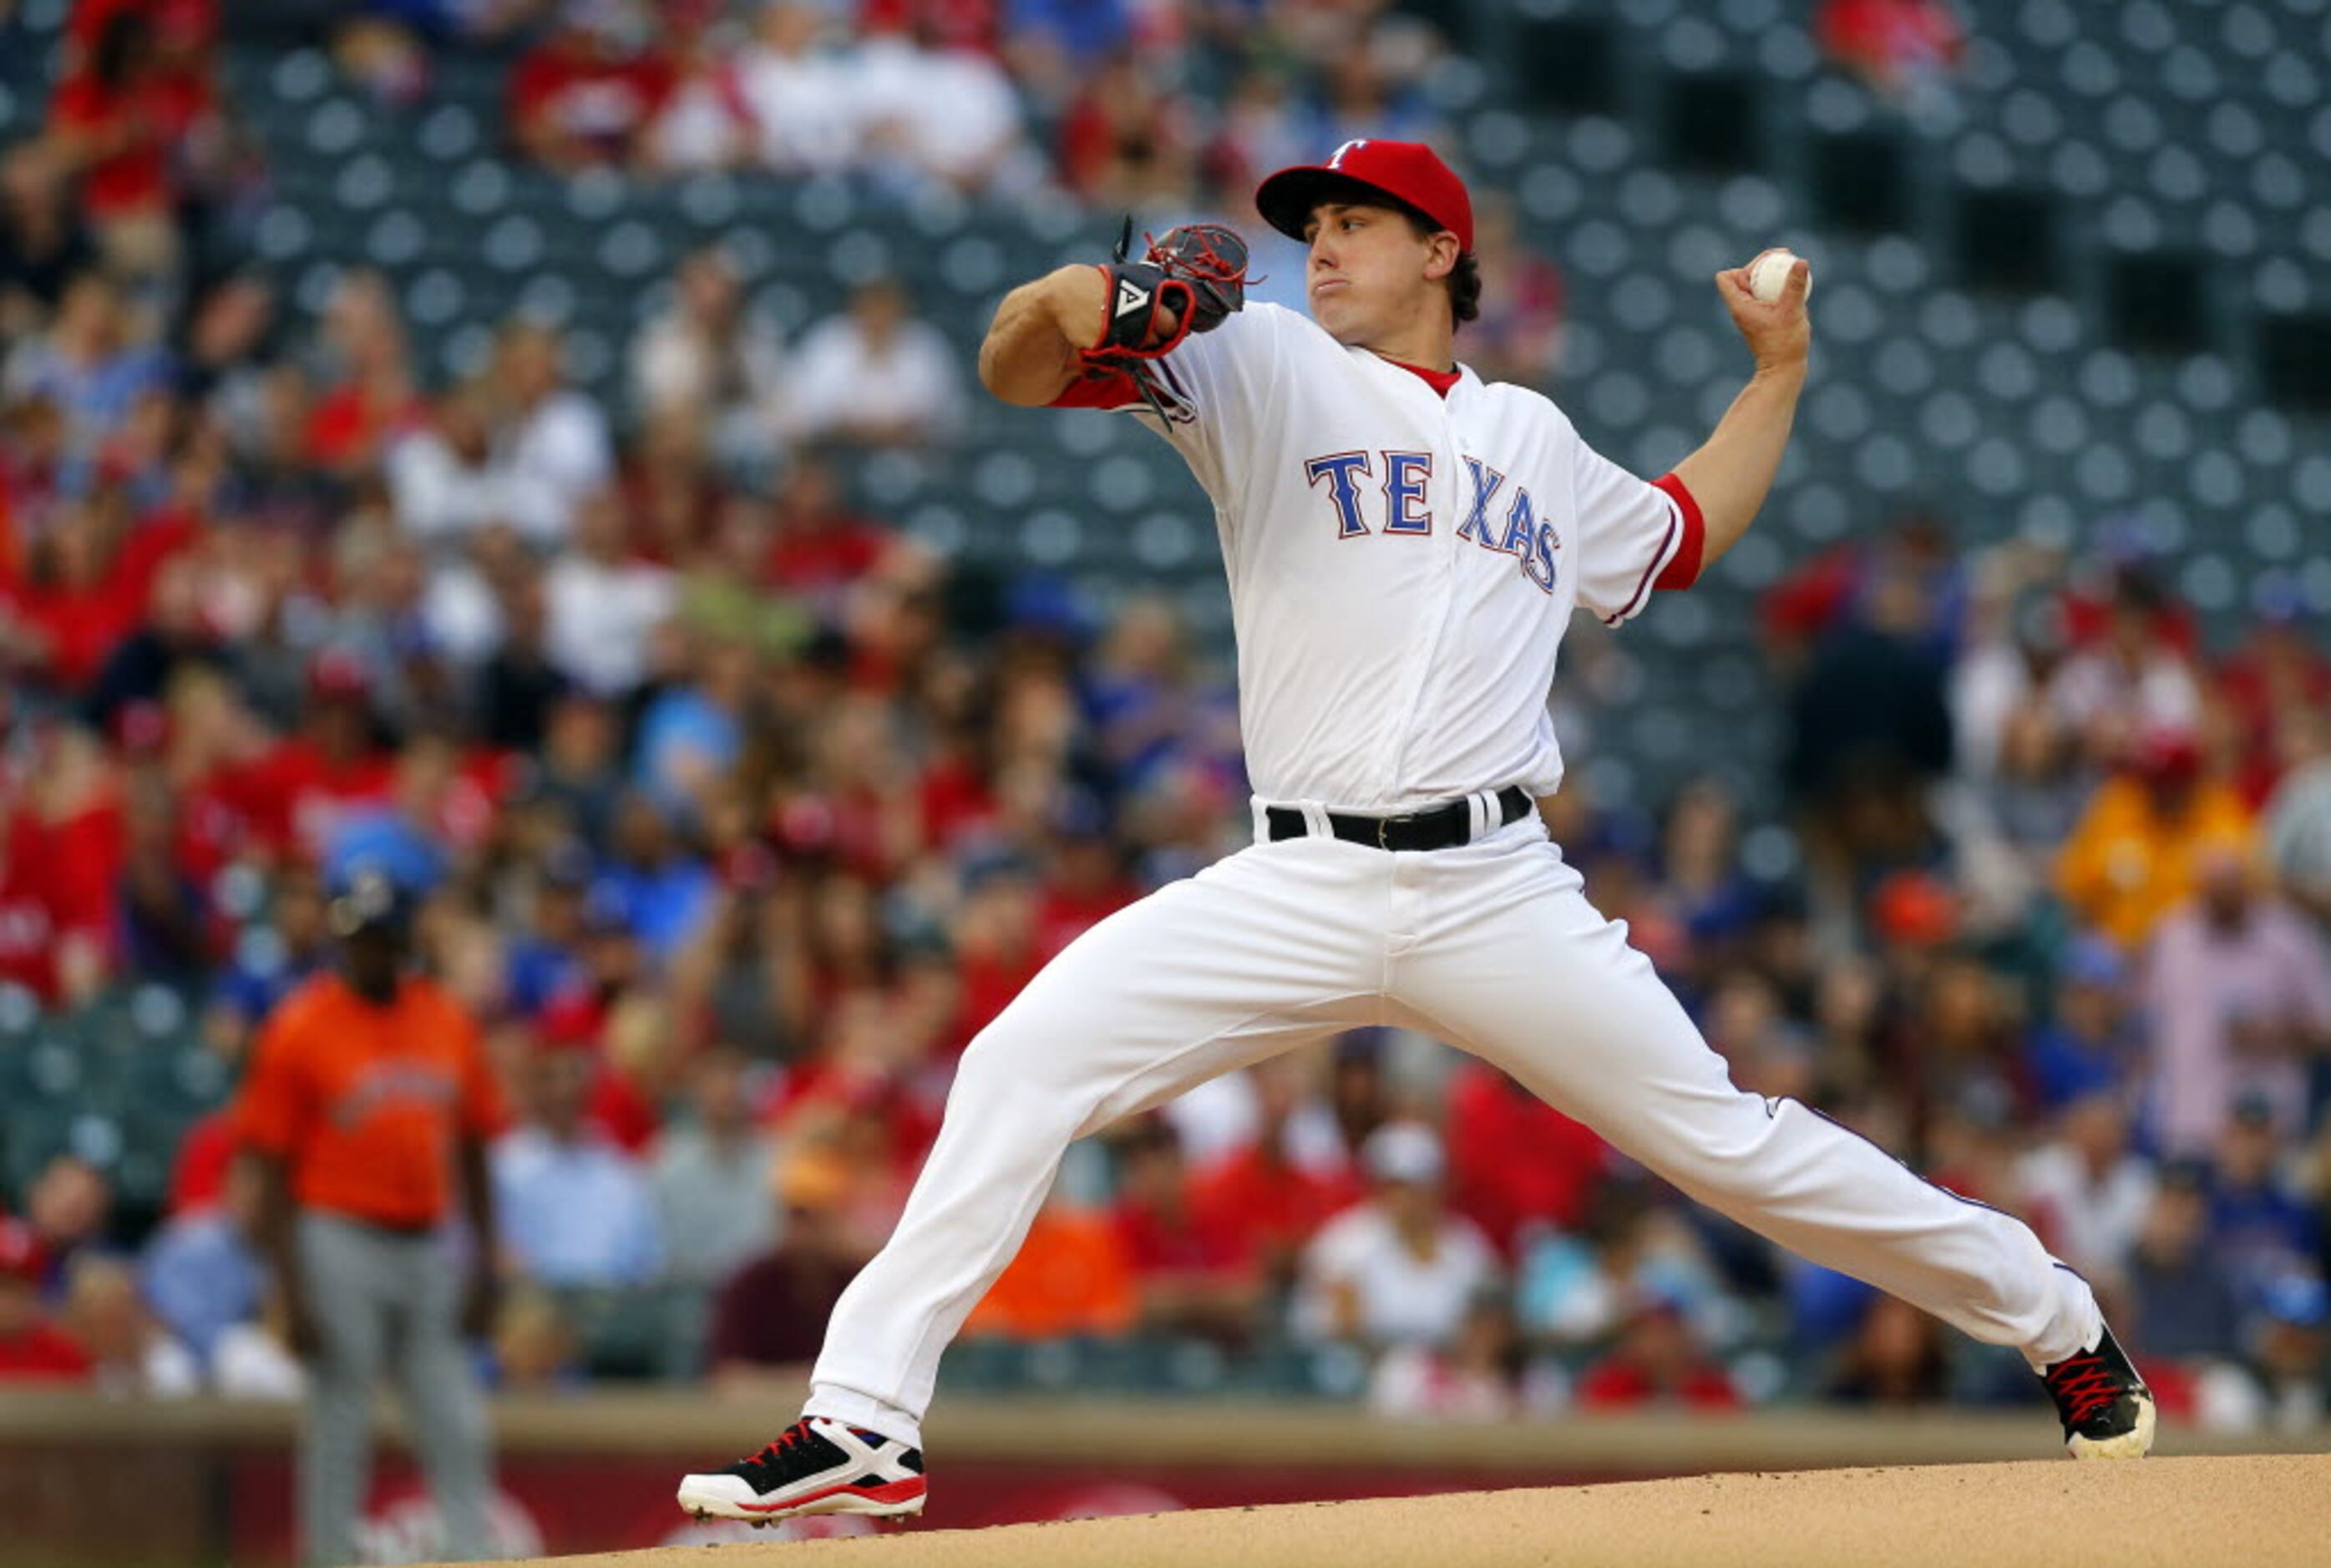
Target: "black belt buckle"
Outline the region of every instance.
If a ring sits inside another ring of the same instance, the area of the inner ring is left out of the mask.
[[[1376,846],[1380,851],[1390,852],[1388,839],[1390,830],[1394,819],[1390,817],[1377,817]]]

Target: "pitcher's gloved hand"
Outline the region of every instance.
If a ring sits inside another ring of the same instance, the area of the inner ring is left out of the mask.
[[[1166,417],[1152,373],[1146,363],[1172,352],[1190,333],[1210,331],[1243,305],[1250,252],[1243,238],[1224,225],[1207,223],[1182,224],[1156,238],[1144,235],[1147,249],[1140,261],[1128,261],[1132,231],[1128,215],[1112,262],[1101,266],[1107,290],[1105,323],[1098,339],[1080,356],[1088,375],[1127,374],[1160,418]]]
[[[1191,331],[1209,331],[1242,306],[1249,252],[1244,239],[1224,225],[1203,223],[1179,226],[1155,239],[1145,235],[1147,249],[1140,261],[1128,261],[1132,223],[1128,217],[1113,261],[1101,267],[1108,287],[1106,320],[1099,338],[1086,351],[1087,358],[1119,363],[1127,358],[1155,358],[1173,351]]]

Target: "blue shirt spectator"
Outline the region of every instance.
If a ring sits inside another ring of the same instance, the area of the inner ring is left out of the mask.
[[[1015,39],[1040,38],[1052,42],[1074,62],[1082,66],[1100,60],[1122,46],[1130,36],[1130,19],[1125,0],[1009,0],[1006,16],[1006,34]]]
[[[302,869],[288,869],[281,873],[267,918],[244,926],[229,962],[213,982],[213,1004],[232,1013],[241,1028],[254,1028],[284,996],[328,962],[328,905],[319,879]]]
[[[540,1014],[557,996],[588,989],[593,976],[582,949],[589,930],[589,894],[595,874],[589,852],[580,843],[569,842],[556,846],[546,857],[542,877],[535,890],[529,928],[510,937],[505,947],[504,994],[512,1011],[527,1017]]]
[[[168,391],[172,378],[170,360],[161,349],[131,341],[132,326],[117,287],[99,271],[78,274],[67,287],[49,332],[25,341],[5,363],[5,390],[12,400],[46,402],[64,415],[69,459],[60,476],[68,493],[80,493],[96,476],[95,451],[105,437],[125,426],[140,399],[151,393]]]
[[[637,746],[637,780],[667,811],[692,813],[698,799],[693,781],[732,772],[742,753],[743,729],[735,713],[694,686],[670,689],[653,699],[642,718]]]
[[[505,951],[504,996],[513,1012],[528,1017],[539,1015],[559,996],[578,993],[590,988],[590,968],[582,956],[571,947],[532,934],[511,939]]]
[[[2135,1311],[2129,1329],[2145,1354],[2180,1360],[2203,1361],[2228,1358],[2239,1342],[2241,1310],[2239,1294],[2211,1242],[2207,1169],[2178,1161],[2165,1168],[2128,1267],[2128,1286]]]
[[[222,1334],[260,1314],[265,1286],[265,1270],[249,1238],[256,1217],[256,1193],[247,1172],[239,1164],[232,1169],[221,1204],[176,1215],[148,1241],[141,1269],[143,1295],[155,1315],[207,1366]]]
[[[664,960],[683,946],[710,912],[718,884],[708,866],[680,850],[664,813],[645,794],[635,792],[626,796],[619,808],[615,830],[617,855],[595,882],[591,898],[614,908],[652,955]]]
[[[2212,1249],[2220,1265],[2246,1294],[2253,1294],[2270,1280],[2308,1263],[2316,1257],[2318,1230],[2316,1213],[2283,1183],[2278,1168],[2280,1154],[2272,1106],[2258,1096],[2246,1096],[2236,1105],[2218,1140],[2208,1210]]]
[[[637,1164],[617,1146],[589,1132],[564,1141],[534,1127],[509,1134],[496,1148],[492,1165],[503,1240],[526,1278],[553,1288],[617,1287],[650,1283],[661,1270],[663,1250],[651,1192]]]
[[[2026,1058],[2031,1079],[2044,1108],[2053,1111],[2098,1092],[2123,1086],[2128,1081],[2138,1043],[2121,1001],[2127,966],[2115,946],[2101,936],[2086,936],[2070,945],[2061,970],[2053,1018],[2033,1029],[2026,1042]]]
[[[492,1170],[502,1241],[525,1279],[551,1288],[616,1288],[650,1283],[661,1270],[664,1251],[651,1190],[643,1171],[633,1158],[586,1124],[585,1110],[597,1063],[588,1051],[547,1046],[536,1049],[524,1066],[520,1080],[528,1121],[499,1141],[492,1154]]]

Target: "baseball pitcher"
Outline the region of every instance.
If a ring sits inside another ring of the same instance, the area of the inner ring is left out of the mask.
[[[1069,1142],[1239,1067],[1352,1027],[1396,1024],[1486,1058],[1698,1200],[1821,1263],[1897,1294],[1984,1341],[2017,1347],[2046,1383],[2076,1458],[2143,1456],[2155,1430],[2152,1396],[2103,1322],[2090,1288],[2014,1218],[1926,1183],[1879,1148],[1801,1103],[1742,1092],[1622,927],[1597,913],[1534,806],[1563,776],[1546,700],[1565,626],[1579,609],[1618,626],[1660,590],[1685,589],[1746,532],[1775,474],[1807,372],[1809,268],[1795,262],[1776,299],[1758,299],[1743,267],[1715,279],[1755,370],[1705,444],[1660,479],[1641,480],[1593,451],[1546,396],[1480,379],[1452,357],[1453,335],[1479,309],[1470,197],[1460,179],[1425,146],[1365,138],[1263,182],[1255,204],[1270,225],[1306,244],[1308,315],[1242,300],[1245,245],[1222,227],[1176,228],[1136,260],[1061,269],[1008,295],[982,346],[982,381],[1010,404],[1124,409],[1174,444],[1213,501],[1232,599],[1243,732],[1255,793],[1253,845],[1105,920],[1063,951],[963,1056],[940,1136],[894,1235],[834,1308],[804,1417],[762,1451],[722,1471],[684,1478],[678,1502],[695,1515],[764,1520],[801,1513],[915,1514],[927,1494],[919,1431],[943,1350],[1028,1231]]]

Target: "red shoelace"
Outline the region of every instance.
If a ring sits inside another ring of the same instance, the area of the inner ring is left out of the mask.
[[[2098,1355],[2078,1356],[2057,1366],[2048,1381],[2056,1398],[2068,1408],[2071,1423],[2077,1426],[2109,1406],[2120,1392],[2114,1377]]]
[[[747,1462],[773,1463],[781,1453],[806,1441],[808,1434],[805,1423],[797,1422],[788,1428],[777,1438],[750,1458]]]

